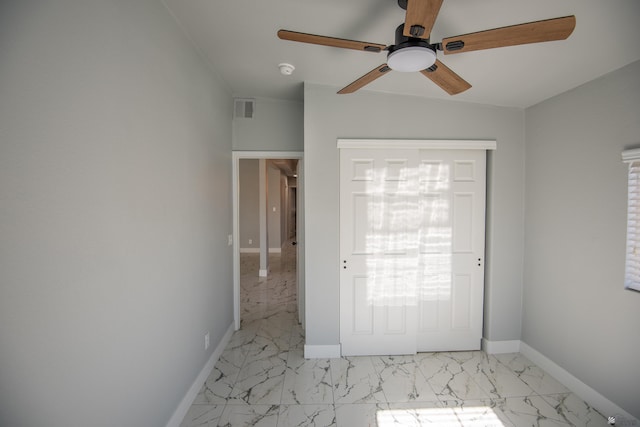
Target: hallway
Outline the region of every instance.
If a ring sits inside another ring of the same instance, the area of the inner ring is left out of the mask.
[[[365,357],[305,360],[303,356],[304,334],[296,318],[295,246],[287,244],[283,253],[270,255],[271,272],[268,278],[258,278],[258,254],[242,254],[241,304],[242,322],[190,409],[180,427],[249,426],[281,427],[290,426],[453,426],[493,427],[548,426],[605,427],[606,419],[538,367],[519,354],[488,355],[482,352],[424,353],[413,356]]]

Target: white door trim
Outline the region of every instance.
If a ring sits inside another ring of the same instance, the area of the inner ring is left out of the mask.
[[[379,149],[384,148],[407,149],[443,149],[447,150],[462,149],[494,150],[498,147],[496,140],[430,140],[376,139],[345,139],[339,138],[337,141],[337,148],[364,148]]]
[[[240,159],[298,159],[301,163],[303,160],[303,152],[295,151],[232,151],[232,182],[233,226],[233,296],[234,318],[234,326],[235,330],[240,329],[240,263],[239,220],[239,163]],[[303,210],[304,206],[300,203],[297,214],[298,222],[304,214]],[[303,237],[303,230],[297,228],[299,244]],[[300,266],[298,265],[298,286],[303,286],[300,275]],[[303,179],[299,176],[298,183],[299,188],[303,185]],[[299,265],[300,261],[300,255],[296,258]],[[305,247],[298,244],[297,248]]]

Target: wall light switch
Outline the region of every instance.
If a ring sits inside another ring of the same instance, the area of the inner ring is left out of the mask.
[[[231,246],[233,243],[233,237],[230,233],[230,235],[228,235],[228,246]]]
[[[210,343],[210,336],[209,332],[207,332],[204,337],[204,348],[206,351],[209,347]]]
[[[272,208],[274,213],[275,211],[276,213],[276,207],[275,206]]]

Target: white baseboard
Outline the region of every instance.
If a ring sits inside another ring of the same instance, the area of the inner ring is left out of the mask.
[[[169,421],[167,422],[166,427],[179,427],[192,404],[222,353],[230,340],[234,330],[234,324],[232,323],[223,337],[213,352],[211,356],[178,406]]]
[[[564,385],[588,404],[606,417],[615,416],[618,421],[617,425],[640,425],[640,421],[611,401],[558,365],[550,359],[530,346],[523,342],[520,342],[520,352],[534,363],[552,376]],[[623,424],[622,421],[628,421]]]
[[[488,354],[492,354],[515,353],[520,352],[521,340],[492,341],[482,338],[482,349]]]
[[[341,358],[341,350],[340,345],[304,345],[304,356],[306,359],[325,358]]]

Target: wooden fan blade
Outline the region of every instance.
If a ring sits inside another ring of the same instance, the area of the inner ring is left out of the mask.
[[[443,2],[443,0],[408,0],[407,5],[404,30],[403,33],[406,37],[410,37],[426,39],[429,38],[431,31]]]
[[[337,92],[339,94],[345,94],[352,93],[375,80],[385,74],[391,70],[386,63],[377,67],[371,71]]]
[[[442,40],[442,46],[445,54],[457,53],[501,47],[566,39],[573,32],[576,22],[575,15],[539,21],[538,21],[494,29],[447,38]]]
[[[335,47],[358,50],[376,53],[386,49],[386,45],[336,38],[316,35],[285,30],[279,30],[277,34],[280,39],[299,42]]]
[[[436,63],[431,67],[425,70],[419,71],[423,74],[448,93],[448,94],[453,95],[460,93],[472,87],[471,85],[450,69],[438,60],[436,60]]]

